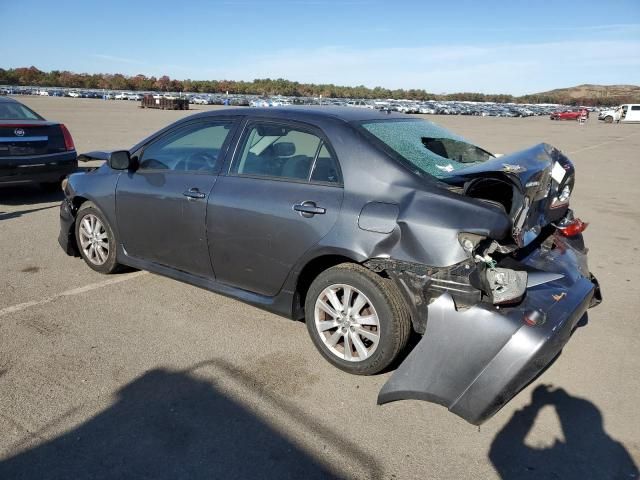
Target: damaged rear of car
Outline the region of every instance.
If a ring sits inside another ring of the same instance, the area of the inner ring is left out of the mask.
[[[446,209],[429,208],[425,199],[412,202],[398,215],[398,225],[416,233],[416,218],[423,215],[441,217],[441,223],[430,217],[431,232],[423,237],[424,243],[449,241],[449,249],[429,248],[430,252],[446,252],[424,263],[407,258],[399,259],[391,255],[368,259],[367,266],[392,278],[410,306],[415,329],[424,336],[380,391],[378,400],[380,404],[403,399],[418,399],[439,403],[471,423],[480,424],[492,416],[557,356],[587,309],[602,301],[598,283],[589,271],[582,233],[587,224],[575,217],[568,204],[575,184],[575,170],[570,160],[557,149],[543,143],[500,159],[429,122],[394,120],[361,123],[362,132],[389,155],[418,175],[438,179],[443,198],[458,194],[469,202],[452,202]]]

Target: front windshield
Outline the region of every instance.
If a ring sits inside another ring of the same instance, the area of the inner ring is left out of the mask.
[[[403,159],[408,162],[420,172],[439,178],[447,177],[453,171],[495,158],[488,152],[469,143],[464,139],[429,121],[416,119],[392,119],[377,121],[366,121],[359,124],[366,130]]]

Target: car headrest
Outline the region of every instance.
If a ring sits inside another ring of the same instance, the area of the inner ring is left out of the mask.
[[[280,157],[286,157],[294,155],[296,149],[294,144],[290,142],[281,142],[272,145],[273,152],[275,156]]]

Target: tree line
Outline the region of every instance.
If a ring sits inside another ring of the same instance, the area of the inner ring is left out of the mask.
[[[439,95],[420,89],[389,89],[381,87],[370,88],[363,86],[340,86],[332,84],[309,84],[281,79],[256,79],[252,81],[172,79],[168,76],[150,77],[140,74],[132,76],[100,73],[94,74],[55,70],[46,72],[32,66],[27,67],[4,69],[0,68],[0,85],[5,85],[117,90],[207,93],[250,94],[265,96],[281,95],[285,96],[339,98],[375,99],[442,100],[510,103],[553,103],[592,106],[640,102],[640,95],[617,96],[613,98],[608,96],[573,98],[566,94],[535,94],[516,97],[508,94],[489,94],[469,92],[463,92]]]

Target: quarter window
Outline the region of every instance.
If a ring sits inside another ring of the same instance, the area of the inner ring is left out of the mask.
[[[241,156],[232,168],[232,172],[240,175],[270,177],[306,181],[338,183],[337,164],[320,138],[316,135],[290,126],[267,123],[253,124],[245,138]]]
[[[231,122],[220,122],[212,123],[208,122],[191,125],[164,136],[144,149],[140,163],[140,169],[201,172],[217,173],[222,160],[221,155],[221,150],[231,128]]]

